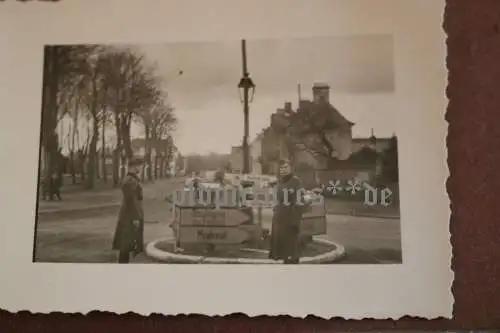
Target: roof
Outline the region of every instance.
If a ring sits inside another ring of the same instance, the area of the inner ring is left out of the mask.
[[[261,132],[256,135],[256,136],[252,141],[252,143],[259,142],[257,141],[262,141],[262,139],[263,139],[265,135],[265,131],[261,131]]]
[[[298,113],[299,114],[307,112],[307,115],[312,115],[318,123],[322,123],[329,122],[333,127],[340,126],[353,126],[354,123],[346,119],[335,107],[328,103],[316,103],[311,101],[305,100],[301,100],[299,108]]]
[[[364,164],[375,164],[380,155],[376,150],[367,147],[363,147],[363,148],[356,152],[351,155],[348,160],[355,163]]]
[[[358,161],[348,160],[337,160],[326,170],[335,170],[342,171],[340,170],[361,171],[367,171],[372,170],[376,167],[374,163],[362,163]]]
[[[313,84],[313,89],[315,88],[319,88],[321,89],[326,88],[324,89],[329,89],[330,87],[327,83],[321,82],[317,82]]]
[[[367,143],[371,141],[372,139],[372,137],[369,137],[365,138],[352,138],[352,141],[356,143]],[[379,142],[389,141],[393,138],[383,137],[375,137],[376,141]]]

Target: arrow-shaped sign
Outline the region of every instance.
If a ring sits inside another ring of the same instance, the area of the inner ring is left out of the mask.
[[[196,243],[219,244],[239,244],[249,239],[250,235],[246,230],[237,228],[219,227],[208,227],[186,226],[181,226],[179,233],[179,239],[181,243]]]
[[[192,226],[215,227],[234,227],[244,223],[253,221],[253,213],[251,209],[243,209],[234,207],[236,208],[213,209],[199,208],[189,208],[181,209],[180,218],[180,222],[181,226]]]

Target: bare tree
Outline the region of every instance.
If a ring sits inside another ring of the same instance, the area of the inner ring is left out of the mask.
[[[101,64],[105,68],[104,85],[107,89],[106,94],[106,108],[110,113],[110,117],[108,120],[113,122],[115,127],[116,145],[113,155],[113,182],[114,186],[118,185],[119,179],[123,176],[124,168],[120,169],[119,165],[124,165],[126,158],[132,157],[132,152],[130,136],[130,128],[134,114],[134,99],[139,98],[135,93],[137,82],[133,82],[139,77],[143,67],[144,57],[128,49],[109,48],[101,60]]]
[[[143,124],[145,137],[145,160],[147,168],[145,170],[148,180],[152,181],[152,170],[153,166],[152,159],[152,153],[154,142],[152,135],[152,129],[154,120],[157,116],[160,106],[163,102],[163,94],[158,79],[153,76],[154,70],[153,68],[147,68],[143,73],[137,73],[133,92],[138,98],[136,99],[134,104],[130,105],[135,115],[137,115],[137,120]]]
[[[97,146],[99,138],[99,130],[103,99],[102,95],[101,76],[102,67],[99,60],[99,55],[95,55],[95,59],[89,60],[93,62],[89,64],[89,71],[87,75],[87,94],[86,103],[87,109],[91,117],[92,125],[92,131],[90,143],[88,151],[87,170],[87,176],[86,188],[91,190],[94,186],[96,172]]]
[[[67,99],[68,91],[71,91],[73,87],[67,83],[72,82],[72,78],[80,73],[80,64],[86,57],[94,51],[95,46],[91,45],[87,46],[75,45],[58,45],[56,46],[46,46],[44,50],[44,65],[43,88],[42,115],[42,125],[41,142],[44,149],[46,164],[44,167],[49,170],[54,170],[59,168],[57,158],[59,150],[59,145],[56,130],[58,123],[61,118],[61,113],[64,114],[67,108],[61,106]]]
[[[87,189],[93,188],[100,169],[106,183],[106,127],[110,122],[114,124],[116,137],[116,148],[113,155],[113,184],[117,186],[124,170],[119,170],[119,164],[124,165],[127,159],[133,156],[130,133],[132,121],[139,118],[144,125],[148,145],[146,157],[148,164],[152,166],[151,153],[155,142],[162,139],[173,127],[175,120],[172,108],[166,106],[166,96],[161,87],[161,81],[155,74],[156,68],[147,63],[142,55],[134,50],[97,45],[87,46],[49,46],[45,51],[42,143],[45,149],[50,170],[54,168],[59,146],[56,130],[58,122],[62,119],[70,119],[72,124],[70,132],[68,136],[73,183],[76,183],[76,165],[80,166],[80,173]],[[89,132],[83,146],[79,145],[80,134],[79,130],[82,115],[87,123]],[[97,146],[100,138],[102,155],[98,156]],[[147,176],[152,179],[151,169]],[[98,164],[101,157],[102,169]]]
[[[145,144],[145,158],[148,166],[146,174],[149,180],[153,180],[153,172],[155,178],[158,178],[158,169],[163,170],[164,168],[165,159],[168,154],[168,147],[173,144],[169,135],[174,129],[177,121],[172,108],[167,102],[167,96],[161,89],[161,82],[157,79],[150,78],[144,80],[145,96],[140,110],[138,110],[138,120],[144,126]],[[152,158],[152,151],[155,150],[155,158],[153,162]],[[159,175],[162,176],[163,171]]]
[[[176,116],[175,118],[174,109],[163,101],[153,110],[151,128],[152,141],[154,142],[156,154],[156,158],[154,162],[155,176],[159,168],[160,172],[159,175],[161,179],[164,175],[164,171],[166,168],[166,164],[170,162],[173,157],[174,143],[171,134],[175,129],[177,122]]]

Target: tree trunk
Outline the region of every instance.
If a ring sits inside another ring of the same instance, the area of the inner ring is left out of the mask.
[[[90,109],[90,113],[92,117],[92,130],[91,139],[88,152],[87,175],[86,189],[93,189],[95,184],[96,174],[98,173],[97,166],[98,168],[97,153],[97,145],[99,137],[98,105],[97,75],[97,73],[95,72],[92,79],[92,101]]]
[[[107,166],[106,162],[107,158],[105,143],[105,126],[103,123],[102,136],[102,154],[101,158],[102,166],[103,182],[105,183],[109,182],[107,180]]]
[[[51,46],[49,47],[45,47],[44,52],[43,102],[42,107],[42,143],[44,147],[45,159],[45,164],[43,167],[44,171],[52,170],[56,167],[55,162],[58,145],[57,132],[56,134],[57,124],[57,99],[59,75],[58,67],[57,46]]]
[[[83,151],[81,155],[81,158],[79,163],[80,165],[80,177],[82,185],[85,182],[86,178],[86,166],[87,156],[85,151]]]
[[[95,163],[94,167],[95,171],[95,178],[97,179],[101,179],[101,175],[100,164],[100,157],[99,150],[97,150],[97,142],[96,144],[96,148]]]
[[[102,178],[104,183],[107,183],[107,173],[106,156],[107,158],[106,151],[106,147],[105,143],[106,135],[106,110],[103,110],[102,129],[102,140],[101,145],[102,153],[101,158],[102,168]]]
[[[99,128],[97,120],[95,116],[94,121],[92,138],[91,140],[88,153],[87,176],[86,189],[93,189],[95,184],[96,167],[97,163],[96,164],[97,150],[97,144],[99,136]]]
[[[126,114],[125,116],[121,117],[121,124],[120,128],[121,132],[121,136],[126,158],[130,160],[131,159],[133,158],[133,152],[131,144],[130,129],[131,120],[132,116],[131,114]]]
[[[75,185],[76,183],[76,178],[75,161],[75,155],[73,150],[71,150],[70,153],[70,168],[72,183],[72,185]]]
[[[115,148],[112,153],[112,173],[113,187],[117,187],[119,183],[119,157],[118,148]]]
[[[122,171],[121,156],[122,149],[121,128],[121,119],[119,111],[115,108],[114,112],[115,132],[117,140],[115,149],[113,152],[113,186],[116,187],[118,186],[120,181],[123,177],[124,171]],[[118,105],[118,100],[117,103]]]
[[[145,160],[146,172],[146,176],[149,181],[153,180],[152,174],[153,176],[152,153],[152,147],[151,138],[150,127],[149,125],[145,125]]]
[[[160,157],[157,155],[155,155],[154,162],[154,179],[156,180],[160,178],[159,171],[159,167]]]
[[[77,106],[75,105],[73,120],[72,131],[71,135],[72,135],[71,141],[70,156],[71,173],[72,185],[76,185],[76,173],[75,152],[75,142],[77,130]]]

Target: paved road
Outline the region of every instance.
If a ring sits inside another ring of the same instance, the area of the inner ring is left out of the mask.
[[[40,219],[38,223],[36,239],[37,248],[35,257],[37,261],[60,262],[115,262],[116,254],[110,250],[113,232],[116,224],[116,212],[105,211],[98,215],[89,215],[83,210],[80,217],[74,214],[69,218],[57,216],[51,219],[47,218]],[[347,257],[339,263],[364,263],[368,264],[385,263],[396,263],[401,261],[399,220],[393,219],[359,217],[336,215],[330,215],[328,221],[327,234],[321,237],[340,243],[346,247]],[[149,242],[155,239],[171,236],[172,232],[168,225],[171,219],[171,206],[167,201],[150,199],[145,200],[145,241]],[[135,262],[150,262],[152,261],[140,255]],[[269,227],[270,220],[265,223]]]
[[[114,262],[117,254],[111,250],[112,237],[117,220],[116,214],[106,214],[104,215],[67,219],[57,218],[51,221],[45,220],[40,220],[37,226],[35,260],[53,262]],[[171,236],[172,232],[168,225],[171,219],[171,212],[169,203],[159,201],[147,201],[144,206],[146,212],[145,219],[145,243],[158,238]],[[83,211],[81,215],[87,215]]]
[[[355,216],[330,215],[328,219],[328,234],[326,238],[342,244],[346,248],[347,254],[341,263],[359,263],[372,264],[381,263],[388,264],[401,262],[401,241],[400,220],[392,218],[354,217]]]
[[[63,201],[48,201],[40,200],[38,208],[37,217],[38,221],[48,221],[77,219],[95,217],[110,215],[116,215],[122,198],[121,189],[108,189],[108,190],[73,193],[63,196]],[[144,185],[144,196],[146,201],[163,201],[166,196],[182,186],[184,179],[175,179],[169,179],[159,180],[154,183],[148,183]]]

